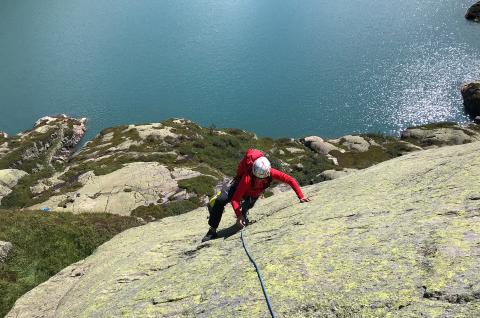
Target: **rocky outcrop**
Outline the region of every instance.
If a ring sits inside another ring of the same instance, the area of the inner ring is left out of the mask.
[[[0,168],[12,168],[35,172],[52,166],[52,163],[57,162],[63,163],[70,157],[73,152],[75,147],[83,137],[86,131],[86,118],[79,119],[71,118],[65,115],[59,115],[53,117],[47,116],[39,119],[31,130],[4,139],[0,146]]]
[[[171,171],[164,166],[156,162],[137,162],[127,164],[123,167],[109,174],[97,176],[91,171],[80,176],[78,180],[82,185],[79,189],[60,195],[54,195],[45,202],[30,207],[31,210],[47,208],[52,211],[66,211],[75,213],[90,212],[100,212],[129,215],[131,211],[140,206],[148,206],[148,205],[168,202],[169,198],[183,191],[179,187],[177,181],[196,177],[202,175],[198,172],[183,168],[178,168]]]
[[[411,128],[407,129],[401,133],[401,138],[416,144],[424,148],[437,147],[451,145],[458,145],[478,141],[480,141],[480,129],[476,128],[476,125],[461,126],[453,123],[443,123],[439,124],[434,124]]]
[[[463,84],[460,89],[462,94],[465,109],[468,114],[473,118],[480,115],[480,81],[475,81],[469,82]]]
[[[476,317],[480,309],[480,158],[480,142],[415,152],[338,179],[304,188],[305,194],[313,199],[310,203],[298,204],[292,191],[259,201],[250,212],[252,223],[244,232],[246,243],[260,268],[275,312],[280,317]],[[221,224],[219,239],[201,244],[200,239],[207,229],[205,207],[192,212],[125,231],[100,247],[92,256],[63,270],[45,283],[32,290],[19,299],[7,317],[167,317],[268,317],[268,312],[255,271],[242,248],[239,233],[232,232],[233,212],[227,211]]]
[[[471,20],[476,22],[480,22],[480,2],[477,2],[468,9],[465,15],[465,17],[467,20]]]
[[[13,244],[9,242],[0,241],[0,264],[6,261],[7,258],[9,254],[13,248]]]
[[[50,151],[51,153],[49,163],[53,159],[59,161],[66,161],[72,154],[76,146],[82,139],[86,132],[86,125],[87,119],[83,118],[77,119],[71,118],[64,114],[52,117],[46,116],[38,120],[35,124],[33,130],[40,133],[45,133],[56,129],[58,131],[51,136],[59,141],[59,142],[51,146],[55,147]],[[68,133],[65,132],[68,128]]]
[[[4,170],[0,170],[0,204],[2,199],[2,198],[11,193],[13,188],[17,185],[18,181],[25,176],[29,174],[21,170],[13,169],[2,169]]]

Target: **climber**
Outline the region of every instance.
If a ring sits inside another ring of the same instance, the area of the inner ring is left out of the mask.
[[[247,211],[253,207],[258,198],[270,185],[273,180],[289,184],[295,192],[301,203],[310,202],[310,198],[305,198],[298,184],[294,178],[278,170],[271,168],[271,164],[261,151],[254,149],[249,149],[238,166],[236,176],[231,183],[209,201],[211,202],[207,205],[210,215],[208,223],[210,228],[202,240],[204,242],[216,238],[217,234],[216,230],[219,224],[226,204],[230,201],[237,218],[237,226],[241,229],[248,225]]]

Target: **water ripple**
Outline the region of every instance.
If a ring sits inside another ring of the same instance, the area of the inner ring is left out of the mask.
[[[408,55],[415,57],[406,63],[396,65],[387,70],[381,82],[377,81],[380,97],[372,108],[380,109],[377,103],[384,103],[385,113],[372,121],[376,124],[382,121],[391,127],[391,132],[396,133],[409,126],[419,125],[433,122],[448,121],[464,122],[469,120],[464,112],[459,87],[462,82],[480,78],[480,59],[465,48],[457,47],[445,47],[439,49],[429,45],[413,48]]]

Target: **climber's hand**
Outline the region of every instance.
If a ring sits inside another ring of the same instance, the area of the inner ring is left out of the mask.
[[[241,216],[237,217],[237,219],[236,223],[239,228],[242,229],[246,226],[246,222],[244,217],[243,216],[242,214]]]
[[[310,202],[311,200],[312,199],[306,197],[301,199],[300,198],[300,203]]]

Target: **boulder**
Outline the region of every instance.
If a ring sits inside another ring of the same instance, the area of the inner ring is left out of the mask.
[[[336,150],[340,151],[341,150],[337,147],[327,142],[314,142],[310,144],[310,148],[316,152],[320,154],[327,155],[330,151],[335,150]]]
[[[323,155],[327,155],[330,151],[335,150],[342,151],[344,150],[340,149],[332,144],[323,140],[321,137],[315,136],[309,136],[299,140],[306,146],[315,152]]]
[[[360,136],[348,135],[341,138],[342,142],[341,144],[346,147],[349,149],[347,150],[352,150],[360,152],[367,152],[370,146],[370,143]]]
[[[324,155],[328,154],[328,152],[332,150],[337,149],[336,147],[324,141],[321,137],[317,136],[308,136],[299,140],[307,147],[311,149],[311,150],[320,154],[324,154]]]
[[[471,20],[476,22],[480,22],[480,1],[471,6],[467,11],[465,15],[465,17],[467,20]]]
[[[474,82],[469,82],[462,84],[461,88],[460,88],[464,103],[463,101],[466,112],[473,118],[480,115],[480,81],[472,81]]]
[[[320,179],[323,181],[325,181],[337,179],[341,177],[343,177],[356,171],[358,170],[356,169],[352,169],[346,168],[342,170],[326,170],[319,174]]]
[[[10,252],[13,248],[13,244],[9,242],[1,241],[0,242],[0,263],[1,263],[5,262]]]
[[[321,137],[317,136],[310,136],[306,137],[302,139],[301,138],[301,142],[305,144],[307,143],[318,142],[322,142],[324,141]]]

